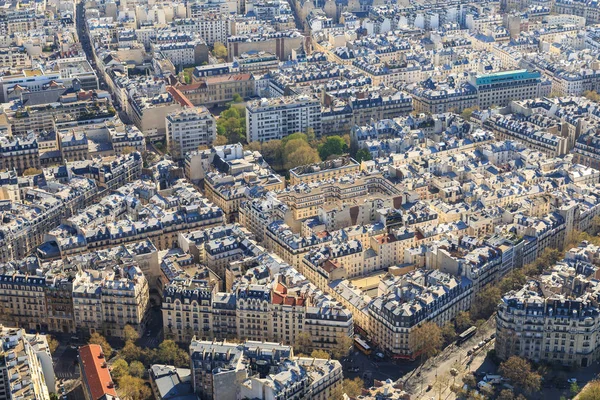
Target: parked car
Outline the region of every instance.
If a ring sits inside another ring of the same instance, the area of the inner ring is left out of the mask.
[[[577,379],[575,378],[570,378],[566,381],[570,384],[577,383]]]

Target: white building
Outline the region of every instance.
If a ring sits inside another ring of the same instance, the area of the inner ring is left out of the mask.
[[[306,133],[309,128],[313,129],[316,136],[318,137],[322,134],[321,105],[319,99],[315,97],[311,97],[304,95],[297,96],[287,96],[269,99],[265,98],[247,103],[246,112],[246,122],[247,138],[248,142],[257,141],[267,141],[275,139],[280,139],[291,134],[298,132]]]
[[[27,399],[50,400],[50,392],[55,392],[55,378],[51,355],[45,335],[26,334],[24,329],[4,327],[0,327],[0,337],[3,354],[0,366],[0,399]]]
[[[216,138],[216,121],[209,111],[204,107],[199,107],[195,108],[185,108],[166,115],[166,128],[167,144],[172,153],[175,158],[181,158],[187,153],[196,150],[202,145],[207,146],[211,145]]]

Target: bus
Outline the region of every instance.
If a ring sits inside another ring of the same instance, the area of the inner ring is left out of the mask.
[[[457,340],[456,341],[456,345],[460,345],[470,338],[476,333],[478,327],[472,326],[466,330],[459,335]]]
[[[354,341],[355,347],[359,349],[362,352],[367,355],[370,355],[372,350],[370,346],[364,340],[359,337],[355,337]]]

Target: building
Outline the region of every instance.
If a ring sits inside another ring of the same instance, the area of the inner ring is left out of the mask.
[[[559,263],[543,274],[538,281],[529,281],[523,288],[505,294],[498,308],[496,319],[496,354],[503,360],[515,355],[537,362],[545,362],[574,367],[586,367],[598,361],[598,339],[600,335],[600,313],[594,298],[600,289],[597,284],[598,268],[584,261],[569,259]]]
[[[92,344],[79,347],[79,353],[78,357],[80,372],[85,400],[118,400],[117,394],[115,388],[115,384],[112,379],[107,361],[102,349],[99,345]]]
[[[473,291],[472,281],[463,277],[455,277],[437,270],[431,271],[417,270],[409,274],[398,276],[390,276],[382,280],[378,290],[378,297],[371,302],[368,309],[370,317],[369,334],[373,342],[394,358],[403,359],[414,359],[418,354],[416,353],[417,339],[414,334],[414,329],[424,321],[430,321],[442,326],[446,322],[452,320],[459,312],[468,310],[471,306]]]
[[[248,141],[258,141],[263,142],[275,139],[281,139],[291,134],[298,132],[306,133],[309,129],[313,130],[315,136],[320,137],[322,133],[321,106],[319,99],[313,96],[299,95],[301,96],[290,96],[268,99],[255,100],[247,103],[246,108],[246,136]]]
[[[322,182],[341,177],[345,175],[354,174],[358,173],[360,169],[360,164],[350,157],[341,157],[331,160],[324,161],[320,163],[297,167],[289,171],[290,177],[290,185],[296,185],[303,182],[306,183],[313,183]]]
[[[195,107],[193,108],[187,108],[168,114],[166,118],[166,128],[167,146],[172,156],[177,159],[181,159],[188,153],[198,149],[201,146],[210,146],[216,138],[216,121],[210,112],[204,107]]]
[[[24,329],[0,326],[0,339],[2,343],[2,359],[0,363],[0,399],[50,400],[50,393],[55,393],[55,387],[56,383],[54,373],[52,359],[45,335],[31,334],[26,334]]]
[[[505,71],[489,74],[471,74],[468,80],[471,85],[476,89],[478,105],[481,109],[487,109],[494,105],[499,106],[507,106],[510,101],[516,100],[536,98],[545,96],[550,93],[550,86],[544,84],[542,80],[542,74],[538,71],[530,71],[524,69],[518,70]]]
[[[322,400],[328,399],[335,388],[341,384],[342,376],[341,364],[335,360],[330,360],[295,357],[292,347],[266,341],[246,341],[242,343],[211,341],[200,341],[194,339],[190,345],[192,384],[194,391],[202,399],[235,400],[239,398],[292,399],[292,398],[303,399],[308,398]]]

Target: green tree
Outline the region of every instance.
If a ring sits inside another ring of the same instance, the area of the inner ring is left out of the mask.
[[[91,335],[91,336],[88,342],[88,344],[94,344],[99,345],[102,349],[103,352],[106,359],[110,359],[111,355],[112,357],[113,350],[109,343],[107,341],[103,336],[96,332]]]
[[[234,93],[232,98],[234,103],[240,103],[244,100],[243,99],[238,93]]]
[[[570,392],[573,397],[575,397],[580,391],[580,389],[577,383],[578,382],[572,382],[570,386]]]
[[[119,355],[128,362],[133,362],[134,360],[138,360],[142,358],[142,354],[143,352],[141,348],[136,345],[131,341],[126,342],[124,347],[120,350]]]
[[[355,157],[356,161],[360,163],[362,161],[368,161],[372,160],[372,158],[371,154],[367,149],[363,148],[357,151]]]
[[[164,340],[159,346],[158,351],[156,357],[157,358],[156,362],[164,364],[173,365],[177,367],[185,367],[189,365],[189,354],[178,346],[173,340]]]
[[[111,375],[115,380],[117,383],[124,376],[128,375],[129,373],[129,366],[127,362],[123,359],[119,358],[112,363],[111,370]]]
[[[596,380],[589,383],[585,386],[581,392],[578,397],[578,400],[596,400],[600,399],[600,381]]]
[[[301,146],[296,148],[293,152],[289,153],[284,153],[284,168],[288,170],[292,169],[298,166],[306,165],[320,162],[321,161],[318,154],[316,150],[312,148],[307,144]]]
[[[144,374],[145,374],[146,370],[143,364],[139,361],[135,360],[134,362],[133,360],[129,366],[129,374],[135,377],[142,378],[143,378]]]
[[[320,349],[312,351],[312,352],[310,356],[314,358],[329,359],[330,359],[330,357],[329,353],[323,350],[318,350]]]
[[[325,142],[319,145],[318,148],[319,155],[322,160],[326,160],[331,156],[344,154],[348,151],[348,147],[345,141],[342,137],[336,135],[334,136],[330,136],[326,138]]]
[[[336,343],[332,350],[332,356],[336,359],[340,359],[347,355],[349,351],[353,344],[353,338],[341,333],[336,336]]]
[[[511,356],[510,358],[502,363],[499,370],[502,375],[508,379],[515,385],[521,388],[527,393],[532,393],[539,390],[541,386],[541,377],[539,374],[532,370],[531,365],[527,360],[517,356]]]
[[[132,341],[134,342],[139,339],[140,336],[137,330],[130,325],[126,325],[124,328],[124,338],[126,342],[128,341]]]
[[[227,49],[223,44],[219,42],[215,42],[213,46],[213,55],[216,57],[220,59],[226,59],[228,55]]]
[[[118,393],[121,399],[126,400],[143,400],[150,399],[152,395],[150,389],[146,386],[144,381],[140,378],[129,375],[126,375],[121,378],[119,382]]]
[[[54,393],[50,393],[50,400],[58,400],[60,399],[58,395],[59,394],[52,392]]]
[[[283,146],[281,140],[276,139],[266,142],[262,144],[262,154],[265,160],[275,169],[279,170],[283,169],[283,163],[284,165],[283,156]]]

